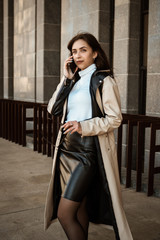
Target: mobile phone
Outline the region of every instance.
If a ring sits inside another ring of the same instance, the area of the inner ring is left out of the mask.
[[[72,72],[73,73],[74,73],[77,66],[76,65],[72,57],[72,61],[69,66]]]

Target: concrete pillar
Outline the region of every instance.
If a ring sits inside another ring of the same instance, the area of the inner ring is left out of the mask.
[[[35,101],[35,55],[36,45],[35,40],[36,26],[35,22],[36,14],[36,0],[22,1],[24,0],[14,0],[14,98],[16,99],[30,101]]]
[[[37,3],[37,61],[36,74],[37,78],[36,85],[36,100],[39,102],[47,102],[53,93],[59,81],[60,75],[60,31],[61,23],[60,25],[61,17],[61,5],[59,0],[38,0]]]
[[[158,0],[150,0],[149,3],[149,18],[148,39],[148,53],[147,84],[147,93],[146,114],[148,115],[156,116],[160,117],[160,101],[159,97],[160,81],[160,1]]]
[[[148,60],[147,67],[147,84],[146,105],[146,115],[148,115],[160,117],[160,102],[159,98],[160,80],[160,1],[158,0],[150,0],[149,3],[149,15],[148,36]],[[150,130],[146,129],[146,145],[145,156],[146,154],[145,168],[146,172],[148,169],[149,150],[150,148]],[[158,151],[155,155],[155,166],[160,166],[160,154]],[[157,132],[156,139],[156,143],[159,144],[160,142],[160,134],[158,130]],[[158,177],[158,173],[155,177],[155,178]]]
[[[121,98],[121,104],[122,112],[125,112],[133,114],[138,112],[139,83],[139,68],[140,52],[139,54],[140,48],[140,0],[115,0],[115,14],[114,37],[114,45],[113,68],[115,75],[116,80],[118,84]],[[132,168],[135,169],[136,151],[136,131],[134,132],[133,147],[133,153],[132,151],[133,157]],[[124,161],[123,165],[125,165],[126,145],[126,137],[127,139],[126,130],[124,127],[123,156],[123,161]]]
[[[19,0],[15,0],[14,15],[14,95],[15,99],[18,99],[30,101],[47,102],[53,92],[54,91],[59,79],[60,39],[60,0],[31,0],[27,1]]]
[[[119,87],[121,97],[122,109],[123,112],[134,113],[138,113],[138,93],[139,71],[139,61],[140,29],[140,0],[115,0],[115,13],[114,48],[114,70],[117,80]]]
[[[0,98],[3,98],[3,0],[0,0]]]
[[[67,45],[69,41],[73,36],[79,32],[86,31],[92,33],[100,42],[103,48],[109,57],[109,47],[110,31],[110,1],[108,0],[80,0],[82,1],[76,0],[62,0],[62,13],[61,20],[62,18],[61,35],[61,74],[63,74],[63,65],[64,61],[67,57],[68,56]]]
[[[110,20],[111,15],[110,8],[110,0],[100,0],[99,3],[99,11],[98,28],[98,39],[106,54],[107,54],[108,60],[109,58],[110,44],[110,28],[111,28],[110,24],[111,18]]]
[[[8,0],[4,1],[4,43],[3,47],[4,47],[3,51],[4,55],[3,61],[4,65],[4,88],[4,98],[8,98],[12,99],[13,97],[13,11],[14,7],[13,4],[13,0]]]

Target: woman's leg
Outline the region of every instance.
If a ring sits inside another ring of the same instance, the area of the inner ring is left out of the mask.
[[[82,218],[81,210],[81,203],[73,201],[63,198],[62,197],[59,204],[58,213],[58,218],[69,240],[85,240],[87,239],[86,234],[86,232],[80,222]],[[78,213],[79,209],[81,211]],[[78,220],[78,216],[79,214],[79,218]],[[84,223],[83,224],[84,226]]]
[[[78,210],[77,215],[78,220],[81,225],[82,226],[86,236],[86,240],[88,239],[88,231],[89,223],[89,219],[86,206],[87,200],[86,196],[81,203]]]

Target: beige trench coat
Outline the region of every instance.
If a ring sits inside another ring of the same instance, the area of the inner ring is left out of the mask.
[[[115,143],[114,135],[113,131],[120,126],[122,119],[121,111],[120,106],[120,100],[118,88],[115,80],[108,76],[104,79],[103,83],[102,94],[102,99],[101,97],[98,88],[96,94],[96,99],[101,111],[105,113],[105,118],[99,118],[97,117],[81,122],[82,132],[82,136],[91,136],[98,135],[104,166],[107,178],[112,201],[113,207],[118,228],[119,234],[121,240],[133,240],[130,230],[124,211],[122,203],[121,190],[118,168],[117,159],[117,154]],[[51,223],[55,221],[51,221],[53,209],[53,190],[55,169],[58,149],[62,133],[60,129],[57,138],[53,160],[52,174],[49,186],[46,200],[44,221],[45,225],[45,229],[47,229]],[[55,102],[57,94],[63,83],[64,79],[63,78],[53,95],[49,102],[48,107],[48,112],[51,113],[52,107]],[[67,101],[66,101],[63,108],[62,124],[64,121],[66,111]]]

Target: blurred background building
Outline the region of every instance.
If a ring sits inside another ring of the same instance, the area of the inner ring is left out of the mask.
[[[51,96],[59,80],[61,73],[60,68],[62,67],[64,59],[69,55],[66,47],[68,42],[73,35],[80,31],[89,31],[97,37],[107,54],[114,71],[120,90],[123,112],[144,114],[156,116],[160,115],[159,93],[160,81],[160,0],[60,0],[0,0],[0,97],[31,101],[47,102]]]
[[[123,113],[143,114],[160,117],[160,102],[159,98],[160,80],[160,0],[0,0],[0,98],[26,101],[33,102],[47,103],[61,78],[64,59],[68,56],[67,45],[68,41],[76,34],[80,31],[88,31],[96,36],[107,54],[111,65],[114,71],[120,92]],[[148,153],[146,146],[146,154]]]

